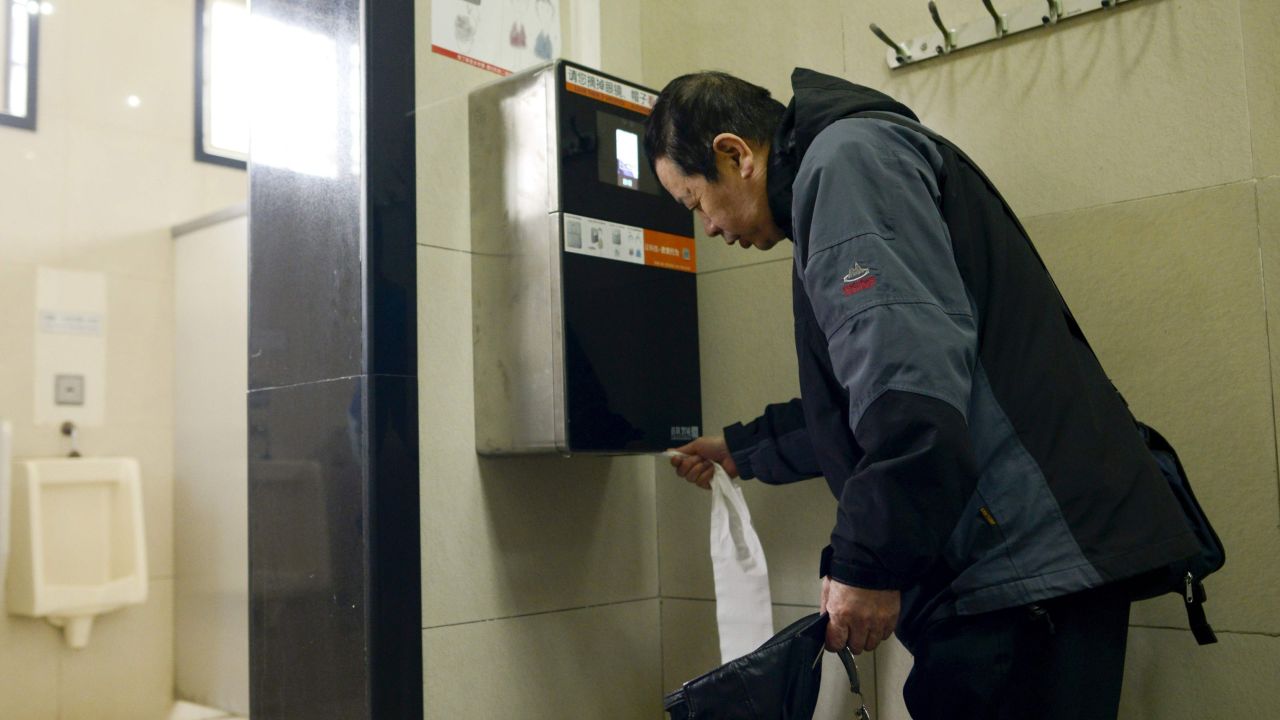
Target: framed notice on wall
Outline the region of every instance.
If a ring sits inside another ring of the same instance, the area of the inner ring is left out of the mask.
[[[432,48],[434,52],[501,75],[507,75],[554,58],[561,55],[560,0],[432,0]]]

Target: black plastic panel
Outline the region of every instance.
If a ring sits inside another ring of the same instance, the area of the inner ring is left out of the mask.
[[[569,63],[560,63],[557,75],[557,92],[560,96],[559,112],[562,210],[569,213],[691,237],[693,233],[692,214],[656,184],[656,195],[600,181],[600,164],[612,160],[600,158],[601,150],[612,147],[612,141],[601,139],[599,114],[612,115],[627,123],[642,125],[646,118],[644,114],[589,98],[565,89],[564,67]],[[657,92],[631,82],[583,67],[589,72],[657,94]],[[653,173],[641,143],[640,172],[648,177]]]
[[[565,323],[565,358],[569,448],[575,452],[655,452],[685,443],[686,439],[673,436],[673,429],[701,426],[701,416],[696,279],[695,274],[562,252]]]

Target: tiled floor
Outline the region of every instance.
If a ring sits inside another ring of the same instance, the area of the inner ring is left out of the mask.
[[[249,720],[245,717],[233,715],[221,710],[206,707],[183,701],[177,701],[167,720]]]

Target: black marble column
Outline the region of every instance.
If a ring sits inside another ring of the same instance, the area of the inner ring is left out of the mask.
[[[413,0],[253,0],[254,131],[250,161],[249,523],[251,716],[256,720],[391,720],[422,717],[422,685],[417,403]]]

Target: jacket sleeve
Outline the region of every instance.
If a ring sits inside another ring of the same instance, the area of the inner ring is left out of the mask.
[[[745,479],[757,478],[767,484],[784,484],[815,477],[821,474],[807,429],[801,401],[793,398],[790,402],[769,405],[762,416],[746,424],[739,423],[723,428],[726,442],[741,477]]]
[[[822,132],[806,154],[795,184],[796,231],[807,251],[801,260],[805,290],[826,339],[834,373],[848,394],[850,431],[864,455],[844,484],[824,569],[833,579],[862,588],[908,588],[938,560],[976,485],[976,467],[970,444],[966,417],[977,350],[977,335],[972,306],[955,262],[948,230],[940,212],[937,170],[942,162],[933,146],[918,133],[880,121],[852,119],[838,122]]]

